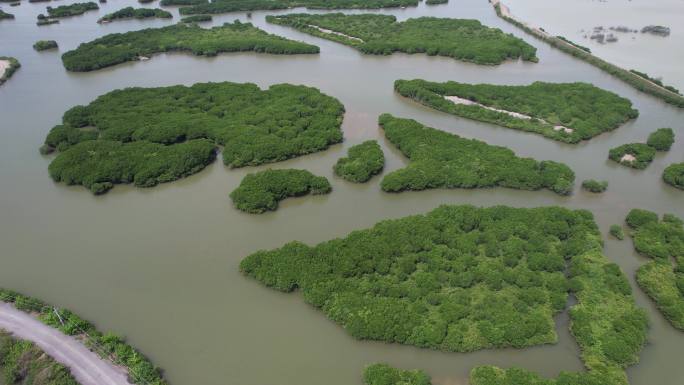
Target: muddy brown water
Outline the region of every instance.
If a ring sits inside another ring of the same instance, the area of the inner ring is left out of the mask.
[[[40,3],[10,8],[17,20],[0,22],[0,53],[18,58],[23,66],[0,90],[0,284],[71,309],[104,329],[120,333],[162,368],[173,385],[312,385],[324,382],[330,385],[360,384],[363,366],[380,360],[400,367],[426,369],[438,385],[466,384],[469,370],[477,365],[521,366],[552,377],[562,370],[582,370],[577,345],[567,331],[567,313],[557,317],[558,344],[523,349],[486,350],[468,354],[447,353],[404,346],[356,340],[303,301],[300,295],[278,293],[240,275],[238,261],[256,250],[276,247],[295,239],[313,244],[370,226],[379,220],[426,212],[442,204],[507,205],[525,207],[556,205],[591,210],[605,234],[612,223],[621,223],[630,208],[637,207],[684,216],[684,193],[660,182],[662,170],[670,163],[684,161],[684,111],[641,93],[593,67],[540,43],[497,18],[486,0],[459,0],[443,5],[381,11],[402,19],[425,15],[476,19],[519,36],[539,48],[540,63],[509,62],[499,66],[479,66],[450,59],[420,55],[365,56],[351,48],[264,22],[265,15],[290,12],[253,12],[250,20],[244,13],[215,16],[214,25],[238,18],[277,34],[320,45],[321,55],[281,56],[241,53],[205,58],[181,54],[158,55],[146,62],[130,63],[91,73],[69,73],[64,70],[57,52],[36,53],[30,46],[38,39],[56,39],[62,52],[106,33],[166,25],[174,21],[124,21],[98,26],[96,18],[137,1],[119,0],[102,5],[102,9],[46,27],[35,27],[35,18],[46,6]],[[262,87],[283,82],[312,85],[341,100],[347,108],[344,123],[345,142],[320,153],[270,165],[230,171],[218,161],[196,176],[150,189],[121,186],[98,198],[83,188],[52,183],[46,171],[51,158],[37,153],[46,133],[70,106],[87,103],[107,91],[129,86],[151,87],[211,81],[255,82]],[[376,119],[383,112],[415,119],[432,127],[510,147],[520,155],[565,162],[578,173],[575,195],[564,198],[547,191],[533,192],[506,189],[444,190],[387,194],[379,190],[380,176],[361,186],[333,177],[332,165],[351,146],[368,139],[378,139],[387,157],[386,172],[405,166],[407,160],[383,138]],[[587,81],[631,98],[641,116],[612,132],[578,145],[564,145],[535,135],[470,121],[431,110],[393,94],[393,80],[415,78],[522,85],[534,81]],[[684,333],[672,329],[633,282],[634,271],[645,259],[633,253],[631,242],[606,239],[606,254],[630,276],[638,303],[648,310],[651,321],[648,346],[643,350],[640,363],[627,371],[633,385],[684,385],[684,366],[680,364]],[[334,189],[330,195],[285,200],[277,212],[253,216],[234,210],[228,196],[246,173],[267,168],[304,168],[330,179]],[[608,149],[625,142],[642,141],[657,127],[674,127],[679,139],[669,153],[660,154],[644,172],[625,168],[607,160]],[[581,191],[578,184],[585,178],[606,179],[610,184],[607,193],[596,195]]]

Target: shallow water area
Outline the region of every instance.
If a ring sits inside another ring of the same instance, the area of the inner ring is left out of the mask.
[[[62,66],[59,54],[104,34],[167,25],[180,20],[175,7],[173,20],[130,20],[98,25],[97,18],[126,6],[140,6],[135,0],[119,0],[101,4],[100,10],[44,27],[35,26],[36,17],[49,3],[24,3],[10,9],[17,19],[0,22],[0,55],[17,57],[23,66],[0,89],[0,248],[0,285],[71,309],[100,327],[123,335],[162,369],[172,385],[202,384],[313,385],[324,381],[330,385],[361,384],[361,369],[370,362],[383,361],[402,368],[424,368],[438,385],[466,385],[468,372],[475,365],[521,366],[552,377],[562,370],[583,370],[576,343],[567,330],[567,313],[557,316],[558,344],[523,349],[486,350],[467,354],[447,353],[404,346],[356,340],[302,300],[300,293],[281,294],[242,276],[237,269],[240,260],[256,250],[274,248],[294,239],[313,244],[370,226],[383,219],[427,212],[441,204],[507,205],[525,207],[557,205],[591,210],[605,235],[612,223],[620,223],[633,206],[684,217],[684,193],[661,182],[661,173],[668,164],[684,161],[684,111],[637,91],[593,67],[545,45],[498,18],[487,0],[453,0],[447,5],[376,11],[396,15],[400,20],[421,16],[472,18],[515,34],[538,48],[539,64],[517,61],[495,66],[479,66],[446,58],[415,55],[368,56],[346,46],[265,22],[265,15],[300,12],[304,9],[218,15],[204,27],[238,19],[251,22],[266,31],[321,46],[321,55],[276,56],[251,53],[224,54],[211,58],[180,54],[154,55],[149,61],[128,63],[89,73],[68,73]],[[153,87],[209,81],[253,82],[262,87],[285,82],[315,86],[345,104],[344,143],[323,152],[269,165],[231,170],[218,161],[197,175],[150,189],[117,186],[105,196],[94,196],[83,187],[52,183],[46,171],[52,157],[37,153],[49,129],[60,122],[64,110],[115,89],[132,86]],[[519,155],[565,162],[578,174],[574,196],[563,197],[547,191],[532,192],[507,189],[437,190],[391,194],[380,192],[381,175],[360,186],[333,176],[332,166],[352,145],[378,138],[387,159],[385,173],[403,167],[407,161],[384,137],[376,122],[379,114],[386,112],[453,133],[509,147]],[[631,99],[641,116],[616,130],[577,145],[562,144],[540,136],[467,120],[432,110],[394,94],[394,79],[414,79],[524,85],[536,81],[587,81]],[[668,385],[684,383],[681,355],[684,333],[672,329],[632,280],[635,269],[647,260],[634,254],[630,240],[620,242],[606,237],[606,254],[628,274],[639,304],[648,309],[652,327],[639,364],[627,370],[632,385]],[[259,215],[246,214],[234,209],[228,196],[245,174],[268,168],[302,168],[331,179],[332,194],[284,200],[276,212]],[[673,127],[678,138],[670,152],[660,153],[645,171],[632,170],[607,160],[609,149],[623,143],[645,141],[649,133],[659,127]],[[582,179],[609,180],[608,190],[600,195],[580,190]],[[35,52],[31,45],[41,39],[57,40],[60,51]]]

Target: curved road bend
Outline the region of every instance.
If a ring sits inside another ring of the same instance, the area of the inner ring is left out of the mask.
[[[37,319],[7,303],[0,302],[0,329],[4,329],[12,333],[15,337],[33,342],[56,361],[69,368],[75,379],[82,385],[129,385],[126,370],[100,358],[96,353],[92,352],[84,345],[74,337],[68,336],[56,329],[42,323]]]

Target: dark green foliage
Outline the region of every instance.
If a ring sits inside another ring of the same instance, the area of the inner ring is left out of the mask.
[[[424,2],[428,5],[431,5],[444,4],[448,3],[449,0],[427,0]]]
[[[675,163],[670,165],[664,170],[663,175],[663,180],[674,187],[684,190],[684,163]]]
[[[39,17],[43,15],[39,15],[38,21],[37,21],[36,25],[39,26],[43,26],[47,25],[56,24],[60,23],[60,21],[56,19],[41,18]]]
[[[567,258],[580,278],[587,268],[609,287],[591,295],[591,304],[601,295],[610,299],[614,296],[624,297],[630,288],[617,266],[608,263],[600,253],[600,236],[590,213],[559,208],[518,209],[506,207],[478,208],[470,206],[443,206],[427,214],[380,222],[370,229],[353,232],[347,236],[310,247],[298,242],[292,242],[279,249],[254,253],[243,260],[240,266],[243,273],[275,289],[287,292],[299,288],[307,302],[318,308],[356,338],[386,341],[444,350],[466,352],[484,348],[512,346],[518,348],[557,341],[552,316],[565,307],[569,283],[564,274]],[[599,318],[625,313],[635,308],[625,299],[623,306],[607,310],[591,308],[583,301],[576,307],[590,312],[582,318],[575,317],[578,327]],[[610,338],[613,323],[602,321],[586,338]],[[589,296],[594,283],[588,280],[580,282]],[[587,348],[603,354],[601,346]],[[636,341],[640,334],[630,330]]]
[[[385,159],[381,148],[375,140],[369,140],[358,145],[352,146],[348,151],[348,157],[344,157],[339,159],[333,167],[335,174],[345,179],[353,182],[362,183],[368,181],[372,176],[381,172],[384,166]]]
[[[15,339],[10,334],[5,332],[0,329],[0,366],[3,370],[4,381],[0,381],[4,384],[11,385],[78,385],[78,383],[70,373],[69,369],[58,363],[51,357],[47,356],[41,349],[29,341]]]
[[[593,193],[600,193],[605,192],[608,186],[608,182],[606,181],[599,181],[591,179],[587,180],[582,181],[582,188]]]
[[[215,0],[210,3],[206,0],[162,0],[162,5],[177,5],[187,1],[193,3],[193,6],[180,8],[180,14],[214,14],[244,11],[285,9],[299,7],[306,7],[312,9],[376,9],[390,7],[399,7],[414,6],[418,5],[419,0],[274,0]]]
[[[407,167],[388,174],[382,179],[382,189],[391,193],[406,190],[421,190],[433,188],[471,188],[504,187],[527,190],[549,189],[561,195],[566,195],[571,193],[575,177],[574,172],[564,164],[551,161],[537,161],[533,159],[517,157],[512,151],[504,147],[494,146],[478,140],[462,138],[456,135],[425,126],[413,120],[396,118],[387,114],[380,116],[380,124],[388,140],[412,161]]]
[[[164,52],[177,51],[190,52],[194,55],[203,56],[213,56],[223,52],[251,51],[274,54],[311,54],[320,52],[318,47],[267,33],[250,24],[236,21],[232,24],[227,23],[222,26],[209,29],[203,29],[196,25],[178,24],[161,28],[153,28],[123,33],[110,34],[81,45],[76,49],[65,53],[62,58],[65,68],[70,71],[91,71],[129,61],[138,60],[139,57]]]
[[[647,140],[647,145],[654,148],[657,151],[669,151],[674,141],[675,136],[673,130],[670,128],[660,128],[650,134]]]
[[[653,160],[656,154],[656,150],[648,145],[643,143],[628,143],[609,150],[609,159],[629,167],[637,169],[645,169]],[[625,156],[632,156],[634,159],[625,158]]]
[[[187,23],[192,23],[207,22],[212,21],[212,16],[210,15],[193,15],[191,16],[183,17],[180,22]]]
[[[83,340],[85,345],[95,347],[94,351],[104,359],[110,360],[115,364],[125,367],[128,371],[129,379],[133,384],[142,385],[168,385],[161,375],[161,370],[153,365],[144,355],[125,342],[122,338],[110,333],[104,334],[99,331],[89,322],[84,320],[69,310],[56,308],[34,298],[24,296],[16,292],[0,288],[0,301],[11,303],[18,309],[30,313],[38,313],[38,318],[45,324],[59,330],[68,336],[76,336]],[[51,385],[75,385],[75,383],[67,382],[62,383],[58,382]]]
[[[161,6],[186,6],[204,4],[208,4],[208,0],[161,0],[160,3]]]
[[[684,229],[681,218],[671,215],[666,215],[659,221],[657,214],[646,210],[633,209],[629,214],[626,221],[633,229],[632,236],[635,250],[654,260],[640,267],[637,271],[637,281],[640,287],[655,301],[657,306],[674,327],[684,331]]]
[[[9,67],[3,72],[5,73],[0,73],[0,85],[1,85],[7,81],[21,66],[19,62],[16,58],[10,57],[0,56],[0,60],[4,60],[9,61]]]
[[[631,70],[629,71],[652,82],[670,91],[681,95],[680,91],[677,89],[675,87],[663,84],[662,80],[650,77],[648,74],[635,70]]]
[[[6,12],[1,9],[0,10],[0,20],[10,19],[14,19],[15,17],[14,15]]]
[[[342,141],[341,124],[344,107],[335,99],[325,95],[313,88],[284,84],[271,86],[268,90],[263,91],[253,84],[221,83],[199,83],[190,87],[178,86],[155,88],[130,88],[111,92],[100,97],[87,106],[76,106],[64,113],[63,124],[54,127],[47,136],[42,152],[46,153],[56,149],[61,152],[49,167],[50,174],[55,180],[71,184],[82,184],[96,193],[103,193],[117,183],[133,183],[138,186],[146,187],[180,178],[200,170],[213,161],[216,144],[223,145],[224,163],[232,168],[278,161],[326,149],[330,145]]]
[[[364,369],[363,377],[365,385],[431,385],[430,377],[423,371],[419,370],[403,370],[394,368],[386,364],[374,364],[369,366]]]
[[[40,40],[35,43],[34,42],[33,48],[37,51],[41,51],[53,49],[57,49],[58,45],[56,41],[52,40]]]
[[[519,59],[537,61],[535,48],[522,40],[510,34],[505,34],[501,30],[484,26],[477,20],[424,17],[398,22],[395,17],[390,15],[368,14],[347,15],[340,13],[331,14],[291,14],[279,16],[267,16],[266,20],[271,23],[290,26],[303,32],[351,46],[366,54],[387,55],[397,52],[414,53],[425,53],[432,56],[439,55],[479,64],[499,64],[508,59]],[[328,33],[320,29],[330,30],[337,33]]]
[[[139,8],[127,7],[118,11],[108,14],[104,16],[97,21],[100,23],[105,22],[109,22],[120,19],[132,19],[160,18],[167,19],[172,18],[172,14],[170,12],[157,8]]]
[[[610,226],[610,230],[609,231],[612,236],[619,240],[623,240],[624,238],[624,233],[622,227],[622,226],[615,224]]]
[[[435,109],[459,116],[500,125],[506,127],[540,134],[551,139],[569,143],[576,143],[615,129],[625,122],[638,116],[638,111],[633,109],[630,101],[615,94],[586,83],[553,83],[535,82],[529,85],[513,86],[482,84],[470,84],[454,82],[438,83],[421,80],[396,80],[394,87],[398,93]],[[449,96],[453,96],[483,105],[458,103],[445,98]],[[525,115],[532,118],[517,117],[495,109]]]
[[[61,18],[75,16],[83,14],[86,12],[91,11],[98,10],[99,6],[94,2],[85,2],[83,3],[74,3],[72,4],[59,6],[54,8],[49,6],[47,8],[48,17],[53,18]]]
[[[237,208],[248,213],[258,214],[268,211],[277,210],[278,202],[286,198],[305,195],[310,193],[315,195],[328,193],[332,190],[330,184],[326,178],[314,175],[308,171],[292,169],[274,170],[269,169],[264,171],[246,175],[238,187],[229,195]]]

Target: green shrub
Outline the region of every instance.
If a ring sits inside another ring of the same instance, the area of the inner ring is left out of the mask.
[[[320,52],[318,47],[267,33],[249,23],[241,23],[236,20],[233,24],[227,23],[222,26],[205,29],[193,24],[178,24],[160,28],[152,28],[122,33],[111,34],[80,45],[77,49],[63,53],[62,60],[65,68],[70,71],[91,71],[125,62],[138,60],[143,56],[149,56],[157,53],[177,51],[188,52],[200,56],[214,56],[220,53],[250,51],[274,54],[312,54]]]
[[[14,19],[15,17],[14,15],[6,12],[1,9],[0,10],[0,22],[1,20],[10,19]]]
[[[421,190],[435,188],[472,188],[505,187],[527,190],[537,190],[546,188],[562,195],[570,194],[575,177],[574,172],[564,164],[548,161],[539,162],[533,159],[517,157],[512,151],[504,147],[495,146],[473,139],[465,139],[456,135],[425,126],[413,120],[396,118],[384,113],[379,121],[387,139],[412,161],[407,167],[385,175],[381,184],[383,191],[396,192],[407,190]]]
[[[328,194],[331,190],[331,186],[325,177],[316,176],[308,171],[294,169],[274,170],[270,169],[246,175],[241,182],[239,187],[234,190],[230,195],[236,207],[245,212],[257,214],[277,210],[278,202],[288,197],[302,196],[310,193],[315,195],[320,194]]]
[[[664,170],[663,175],[663,180],[674,187],[681,189],[684,189],[684,163],[675,163],[670,165]]]
[[[212,16],[210,15],[193,15],[191,16],[183,17],[181,20],[182,23],[192,23],[207,22],[212,21]]]
[[[395,91],[404,96],[437,110],[467,118],[499,125],[523,131],[536,133],[555,140],[568,143],[576,143],[615,129],[625,122],[638,116],[638,111],[633,109],[630,101],[613,93],[586,83],[555,83],[535,82],[529,85],[511,86],[484,84],[469,84],[450,81],[443,83],[418,80],[397,80],[394,84]],[[456,103],[446,98],[454,96],[477,104]],[[531,118],[512,116],[511,113],[524,115]]]
[[[431,385],[430,377],[423,371],[419,370],[403,370],[394,368],[386,364],[373,364],[365,368],[363,376],[365,385]]]
[[[529,61],[537,61],[536,48],[511,34],[505,34],[501,30],[487,27],[476,20],[423,17],[397,22],[396,17],[390,15],[368,14],[347,15],[339,13],[327,14],[293,14],[274,16],[267,16],[266,20],[271,23],[290,26],[300,31],[351,46],[366,54],[388,55],[394,52],[415,53],[444,56],[478,64],[499,64],[509,59],[521,59]],[[326,29],[339,33],[335,34],[320,30]]]
[[[335,174],[345,179],[353,182],[362,183],[368,181],[372,176],[380,173],[384,166],[385,159],[381,148],[375,140],[369,140],[357,145],[350,147],[348,151],[348,157],[344,157],[339,159],[333,167]]]
[[[4,384],[41,385],[78,385],[78,383],[71,374],[69,369],[58,363],[30,341],[20,340],[15,338],[10,334],[0,330],[0,366],[3,370]]]
[[[600,193],[605,192],[608,186],[608,182],[606,181],[599,181],[591,179],[589,180],[584,180],[582,183],[582,188],[593,193]]]
[[[0,85],[4,84],[21,66],[19,61],[15,58],[11,57],[0,56],[0,61],[8,61],[10,66],[5,69],[4,74],[0,74]]]
[[[183,3],[193,6],[180,8],[180,14],[215,14],[244,11],[285,9],[299,7],[306,7],[312,9],[376,9],[390,7],[399,7],[414,6],[418,5],[419,0],[281,0],[277,1],[267,0],[214,1],[210,3],[206,0],[162,0],[162,5],[187,5]]]
[[[653,148],[658,151],[669,151],[674,141],[675,134],[671,128],[660,128],[649,135],[647,142],[647,144]]]
[[[126,7],[122,9],[104,16],[98,20],[98,23],[107,22],[123,19],[137,19],[158,18],[167,19],[172,18],[172,14],[170,12],[157,8],[142,8]]]
[[[658,222],[658,218],[657,214],[647,210],[637,209],[632,209],[628,214],[626,218],[626,222],[631,228],[636,229],[648,224]]]
[[[619,240],[623,240],[624,238],[624,233],[622,227],[622,226],[615,224],[610,226],[610,231],[609,231],[612,236]]]
[[[58,45],[56,41],[52,40],[40,40],[35,43],[34,42],[33,48],[37,51],[42,51],[52,49],[57,49]]]
[[[645,169],[653,160],[656,153],[655,149],[646,144],[640,143],[629,143],[610,149],[609,154],[609,159],[626,166],[638,169]]]
[[[72,4],[59,6],[54,8],[49,6],[47,8],[48,17],[53,18],[62,18],[80,15],[84,14],[86,12],[100,9],[96,2],[85,2],[83,3],[74,3]]]

